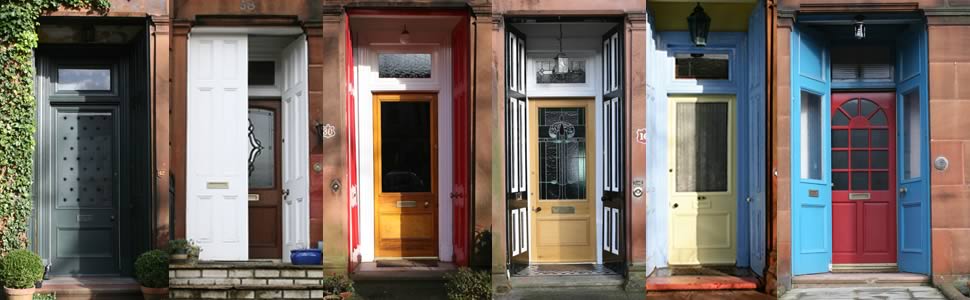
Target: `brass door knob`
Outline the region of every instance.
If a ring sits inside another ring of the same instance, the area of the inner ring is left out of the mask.
[[[537,213],[541,211],[543,209],[540,207],[536,207],[535,209],[534,207],[534,212],[538,212]]]

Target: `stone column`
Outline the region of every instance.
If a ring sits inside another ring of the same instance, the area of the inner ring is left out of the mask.
[[[171,75],[170,71],[171,53],[172,25],[170,17],[166,16],[151,16],[149,47],[149,68],[150,96],[153,107],[151,112],[153,124],[152,123],[153,148],[154,200],[153,204],[155,212],[153,227],[153,244],[155,248],[163,247],[167,244],[171,230],[170,218],[171,212],[169,208],[172,200],[169,192],[171,183],[169,170],[170,162],[170,129]]]
[[[646,14],[643,12],[627,13],[625,20],[625,25],[626,79],[625,95],[627,99],[626,104],[626,129],[627,137],[625,137],[627,147],[626,156],[628,170],[626,186],[628,208],[627,237],[627,277],[626,289],[631,290],[644,290],[646,277],[646,209],[647,197],[645,193],[639,197],[633,196],[632,188],[637,185],[644,187],[646,178],[646,144],[639,141],[637,135],[641,133],[645,134],[647,112],[646,107],[646,50]]]
[[[321,123],[334,125],[338,135],[322,143],[322,153],[329,154],[322,157],[323,203],[322,207],[324,224],[323,228],[324,258],[323,267],[326,273],[348,274],[349,248],[349,231],[347,185],[347,168],[348,140],[346,122],[346,102],[347,92],[345,47],[345,15],[341,6],[323,8],[319,47],[311,51],[322,52],[322,78],[309,77],[313,80],[322,80],[322,89],[320,93],[320,107],[327,107],[310,118],[319,118]],[[332,182],[338,182],[341,186],[335,190],[330,188]]]

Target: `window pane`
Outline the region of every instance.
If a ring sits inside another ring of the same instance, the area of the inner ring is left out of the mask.
[[[866,148],[869,146],[868,137],[868,129],[852,129],[851,132],[851,143],[852,147],[857,148]]]
[[[841,126],[845,126],[849,125],[850,119],[840,110],[838,110],[834,113],[833,118],[833,125]]]
[[[851,158],[851,165],[853,169],[868,169],[869,165],[868,156],[868,152],[864,150],[862,151],[852,151]]]
[[[903,173],[904,179],[920,178],[921,151],[920,142],[920,111],[919,90],[914,90],[904,96],[903,103],[903,116],[902,120],[903,124],[902,128],[903,130]]]
[[[875,125],[884,126],[886,125],[886,117],[884,112],[883,111],[879,111],[869,120],[871,125]]]
[[[853,117],[857,115],[858,115],[858,100],[849,100],[840,107],[848,113],[849,117]]]
[[[98,69],[92,68],[88,69],[82,68],[63,68],[58,69],[57,90],[84,91],[107,91],[111,90],[111,70],[106,68]]]
[[[889,190],[888,173],[886,172],[873,172],[871,177],[872,183],[872,190]]]
[[[538,131],[539,187],[540,199],[547,200],[574,199],[583,199],[587,198],[586,157],[586,137],[585,108],[538,108]]]
[[[847,172],[833,172],[833,190],[849,190],[849,176]]]
[[[275,114],[273,110],[250,108],[249,113],[248,142],[249,146],[249,188],[273,188],[275,185],[275,151],[276,147]]]
[[[431,78],[431,68],[432,70],[431,54],[427,53],[383,53],[379,55],[379,78]]]
[[[677,54],[675,57],[676,73],[676,79],[702,79],[725,80],[729,79],[729,59],[727,54],[705,54],[700,57],[694,57],[690,54]]]
[[[802,90],[801,95],[801,114],[800,119],[801,129],[801,178],[810,179],[822,179],[822,132],[823,128],[822,119],[822,104],[820,96]]]
[[[430,102],[380,102],[380,126],[382,192],[431,192],[431,153]]]
[[[848,130],[832,130],[832,147],[837,148],[848,147],[849,143]]]
[[[861,115],[864,116],[869,116],[873,111],[877,109],[877,108],[876,104],[871,101],[867,100],[861,100]]]
[[[889,160],[887,156],[889,152],[880,150],[871,151],[871,168],[876,169],[887,169],[888,167]]]
[[[676,103],[676,188],[678,192],[700,192],[727,191],[728,175],[728,103]]]
[[[871,146],[875,148],[883,147],[887,147],[888,141],[887,130],[883,129],[871,129]]]
[[[265,86],[271,86],[275,84],[275,62],[271,61],[250,61],[248,64],[248,85]]]
[[[847,169],[849,165],[849,159],[847,151],[833,151],[832,162],[832,169]]]
[[[851,185],[851,190],[869,190],[868,183],[868,172],[852,172]]]

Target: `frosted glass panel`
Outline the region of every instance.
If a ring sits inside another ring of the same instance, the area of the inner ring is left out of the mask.
[[[920,115],[919,90],[914,90],[904,95],[903,104],[903,116],[902,120],[903,124],[902,128],[903,132],[903,175],[904,179],[911,179],[920,177],[921,148],[920,147]]]
[[[821,96],[804,91],[801,91],[801,102],[800,106],[801,110],[800,120],[801,134],[800,138],[801,144],[801,161],[800,159],[801,172],[800,176],[804,179],[822,179],[822,131],[823,127],[822,118],[822,105]]]
[[[249,154],[249,188],[272,188],[275,184],[275,141],[275,113],[271,110],[249,108],[249,125],[248,132]]]
[[[431,54],[427,53],[383,53],[379,55],[379,78],[431,78],[432,67]]]
[[[678,192],[706,192],[727,191],[728,185],[728,127],[728,103],[677,103],[676,112],[676,188]]]

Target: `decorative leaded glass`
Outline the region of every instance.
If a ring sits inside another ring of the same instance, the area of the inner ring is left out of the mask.
[[[432,66],[431,54],[427,53],[383,53],[379,55],[379,78],[431,78]]]
[[[249,156],[248,160],[249,166],[249,184],[250,188],[271,188],[275,186],[275,141],[275,112],[271,110],[255,108],[249,108],[249,125],[248,130]]]
[[[677,103],[676,110],[676,192],[722,192],[728,190],[728,149],[729,143],[728,103]]]
[[[539,108],[538,115],[538,131],[539,187],[540,199],[547,200],[562,200],[585,199],[587,195],[586,186],[586,124],[585,108]]]

